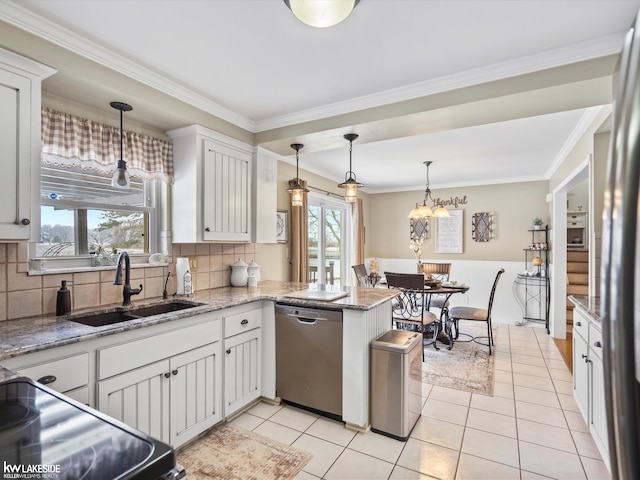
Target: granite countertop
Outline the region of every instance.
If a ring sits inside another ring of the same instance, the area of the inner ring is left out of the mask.
[[[599,323],[601,322],[600,311],[600,297],[585,296],[575,295],[571,295],[567,298],[577,307],[583,310],[593,318],[593,320]]]
[[[117,306],[78,310],[67,316],[44,315],[0,322],[0,361],[5,359],[38,351],[168,322],[208,312],[261,300],[268,300],[303,306],[366,311],[394,297],[398,292],[381,288],[368,288],[344,287],[342,291],[337,287],[327,286],[328,290],[333,289],[337,292],[348,291],[348,296],[331,302],[290,298],[284,296],[289,293],[310,288],[318,288],[304,283],[269,281],[263,281],[256,287],[225,287],[200,291],[189,297],[175,296],[174,299],[184,299],[204,304],[194,308],[97,327],[87,326],[70,320],[70,319],[97,311],[114,311],[123,309]],[[134,297],[134,306],[151,305],[173,300],[152,299],[136,302]]]

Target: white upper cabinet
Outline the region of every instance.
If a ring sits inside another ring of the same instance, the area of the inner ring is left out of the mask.
[[[40,219],[39,196],[41,105],[41,80],[55,73],[54,69],[4,50],[0,48],[0,128],[0,163],[4,173],[0,178],[0,240],[37,240],[39,236]]]
[[[251,182],[253,166],[252,157],[253,150],[251,146],[206,128],[196,125],[185,127],[167,132],[173,141],[174,183],[172,190],[172,240],[177,243],[194,243],[206,241],[231,242],[251,242],[252,197]]]

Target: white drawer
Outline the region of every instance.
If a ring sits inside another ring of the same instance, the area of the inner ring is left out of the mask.
[[[567,227],[570,228],[580,228],[585,226],[585,217],[582,215],[568,215],[567,220]]]
[[[602,360],[602,346],[603,344],[601,331],[596,328],[591,324],[589,331],[589,346],[591,350],[595,354]]]
[[[573,328],[574,334],[579,334],[587,343],[589,340],[589,320],[585,318],[581,312],[576,308],[574,308],[574,315]]]
[[[98,350],[98,381],[161,360],[220,340],[220,320],[216,319],[184,328],[144,338],[123,343]]]
[[[256,309],[245,312],[224,317],[224,337],[227,338],[249,330],[261,327],[262,309]]]
[[[46,363],[17,369],[20,374],[47,385],[50,388],[62,393],[88,384],[89,374],[89,357],[88,352],[59,359]]]

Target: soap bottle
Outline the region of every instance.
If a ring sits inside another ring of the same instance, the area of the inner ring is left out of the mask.
[[[187,270],[184,275],[184,294],[186,295],[190,295],[193,293],[192,282],[192,276],[189,270]]]
[[[67,283],[71,283],[67,280],[61,280],[61,286],[57,293],[56,310],[56,315],[59,316],[69,314],[71,311],[71,298],[70,291],[67,287]]]

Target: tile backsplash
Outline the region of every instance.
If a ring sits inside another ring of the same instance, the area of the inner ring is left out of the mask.
[[[84,308],[113,305],[122,302],[122,286],[113,285],[114,269],[65,273],[49,273],[29,276],[28,242],[0,244],[0,321],[31,316],[55,313],[57,292],[62,280],[69,280],[73,310]],[[231,270],[230,266],[240,259],[248,263],[254,260],[259,263],[257,244],[173,244],[168,259],[168,266],[145,266],[131,269],[131,286],[137,288],[141,283],[144,287],[143,291],[135,300],[155,298],[162,296],[166,276],[169,270],[173,273],[167,289],[170,295],[176,292],[175,265],[176,257],[190,257],[198,267],[191,272],[195,291],[230,285]]]

